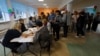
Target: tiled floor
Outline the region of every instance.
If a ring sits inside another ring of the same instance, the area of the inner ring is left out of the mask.
[[[100,56],[99,52],[100,54],[100,35],[99,34],[91,33],[87,33],[85,38],[77,38],[73,37],[76,35],[73,33],[69,33],[67,38],[61,37],[59,41],[53,41],[53,45],[51,49],[51,56]],[[32,54],[27,52],[27,53],[24,54],[24,56],[34,56]],[[48,54],[49,53],[46,52],[42,53],[42,56],[48,56]],[[0,56],[3,55],[3,52],[1,52],[2,51],[4,50],[2,49],[0,49],[0,54]],[[7,56],[12,56],[12,54],[8,52],[10,51],[8,50],[6,51],[10,54]],[[39,52],[37,53],[38,55],[39,56]],[[1,46],[0,48],[2,48]]]
[[[2,45],[0,43],[0,56],[4,56],[4,49]],[[10,51],[10,49],[6,48],[6,55],[9,55]]]
[[[100,33],[99,35],[94,33],[95,34],[91,33],[93,34],[88,34],[90,35],[86,36],[86,42],[83,44],[79,44],[71,43],[67,44],[69,51],[71,55],[72,56],[100,56],[100,43],[99,45],[100,41]]]

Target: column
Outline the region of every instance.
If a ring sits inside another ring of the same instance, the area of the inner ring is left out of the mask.
[[[72,10],[72,6],[71,2],[67,4],[67,10],[71,12]]]

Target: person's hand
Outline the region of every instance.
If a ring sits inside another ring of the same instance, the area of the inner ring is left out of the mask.
[[[34,33],[32,32],[31,31],[29,35],[28,33],[28,36],[33,36]]]
[[[28,35],[24,33],[21,35],[21,36],[25,38],[27,38]]]
[[[29,36],[33,36],[34,33],[30,31],[30,33],[28,33],[28,34],[24,32],[21,36],[25,38],[27,38]]]

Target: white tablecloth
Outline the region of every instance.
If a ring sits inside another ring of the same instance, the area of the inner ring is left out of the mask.
[[[20,43],[25,42],[33,42],[33,40],[34,36],[30,36],[26,38],[22,37],[12,39],[11,42],[22,42]]]
[[[21,43],[30,42],[34,42],[34,40],[36,32],[40,30],[43,26],[37,29],[35,26],[35,28],[31,28],[27,29],[30,30],[34,33],[33,36],[30,36],[26,38],[24,37],[15,38],[10,41],[11,42],[17,42]],[[29,31],[24,31],[27,33],[29,33]]]
[[[30,36],[26,38],[21,36],[22,37],[12,39],[10,42],[18,42],[22,43],[27,42],[33,42],[33,41],[35,34],[38,30],[37,28],[29,28],[28,30],[23,33],[29,33],[29,29],[30,30],[35,33],[32,35],[34,36]]]

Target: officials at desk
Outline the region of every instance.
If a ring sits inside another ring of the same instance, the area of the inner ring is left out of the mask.
[[[12,39],[17,38],[18,38],[24,34],[22,34],[23,32],[21,29],[21,25],[18,21],[18,23],[15,23],[14,27],[11,29],[9,29],[5,35],[4,40],[3,38],[3,43],[2,44],[6,47],[10,48],[12,51],[17,52],[25,52],[27,49],[25,44],[17,42],[11,42]],[[47,36],[48,37],[49,36],[49,32],[46,26],[45,27],[41,21],[37,21],[36,24],[36,28],[39,30],[34,34],[36,35],[32,37],[35,37],[33,38],[34,44],[36,41],[37,43],[39,36],[40,38],[41,32],[43,36]],[[46,38],[41,38],[44,39]],[[45,33],[46,33],[46,34],[45,35]],[[19,48],[20,48],[20,49],[19,50]]]

